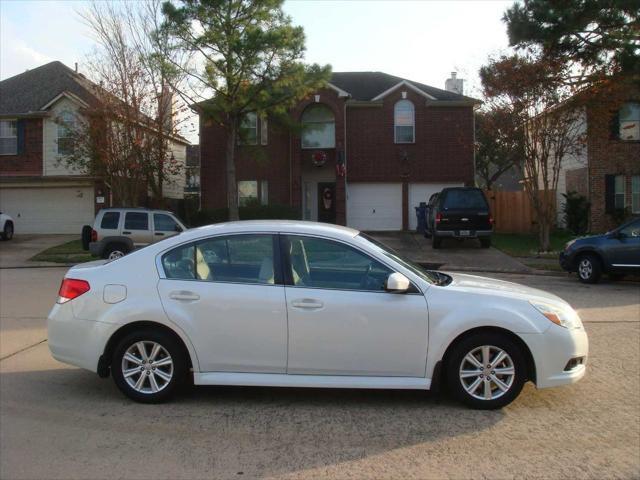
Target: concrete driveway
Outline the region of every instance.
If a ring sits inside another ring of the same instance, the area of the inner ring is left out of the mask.
[[[414,232],[374,232],[369,235],[387,245],[415,262],[426,265],[430,268],[446,271],[475,271],[521,273],[531,273],[530,269],[513,258],[494,248],[481,248],[479,240],[472,240],[458,241],[454,239],[445,239],[440,249],[433,249],[431,242],[422,235]]]
[[[0,479],[56,478],[63,479],[129,478],[133,479],[260,478],[316,479],[321,478],[417,478],[638,478],[640,474],[640,402],[640,292],[636,284],[603,282],[597,285],[582,285],[573,278],[504,274],[491,275],[552,291],[573,304],[583,319],[590,338],[590,353],[587,377],[573,386],[538,391],[529,383],[515,402],[501,411],[470,411],[440,395],[406,391],[340,390],[198,387],[179,395],[173,402],[160,405],[139,405],[124,398],[109,379],[52,360],[46,342],[45,317],[53,303],[65,268],[0,269]]]
[[[30,258],[44,250],[79,238],[79,235],[15,235],[13,239],[9,241],[0,241],[0,268],[12,268],[57,265],[47,262],[29,262]]]

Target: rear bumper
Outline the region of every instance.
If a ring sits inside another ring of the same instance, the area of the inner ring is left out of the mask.
[[[461,235],[460,232],[466,230],[437,230],[434,232],[436,237],[459,238],[463,239],[466,238],[486,238],[491,236],[493,232],[492,230],[476,230],[468,229],[469,235]]]

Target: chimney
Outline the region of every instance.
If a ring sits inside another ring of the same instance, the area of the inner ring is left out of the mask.
[[[173,93],[168,85],[163,85],[161,93],[158,99],[159,104],[158,106],[159,110],[158,112],[163,128],[169,132],[173,131],[173,118],[174,114],[173,107]]]
[[[445,90],[458,94],[463,95],[463,79],[457,79],[457,72],[453,71],[455,72],[451,72],[451,78],[447,79],[445,83]]]
[[[78,64],[79,63],[75,62],[75,72],[77,75],[78,71]]]

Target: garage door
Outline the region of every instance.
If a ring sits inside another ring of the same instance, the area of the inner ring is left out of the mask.
[[[29,188],[11,188],[1,187],[0,192],[0,211],[5,212],[14,218],[15,226],[15,231],[17,235],[25,233],[38,234],[80,234],[83,225],[93,223],[94,218],[93,187]]]
[[[347,188],[347,226],[361,230],[379,231],[388,230],[402,230],[402,185],[398,183],[350,183]]]
[[[463,186],[463,183],[445,183],[441,184],[431,183],[410,183],[408,193],[408,210],[409,226],[410,230],[415,230],[417,227],[417,220],[415,211],[415,207],[419,206],[420,202],[428,203],[429,199],[432,194],[440,191],[444,188],[449,187]]]

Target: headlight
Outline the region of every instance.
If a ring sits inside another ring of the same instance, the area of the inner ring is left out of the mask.
[[[531,305],[549,320],[558,325],[570,329],[578,329],[582,327],[582,323],[577,313],[569,307],[563,308],[544,303],[536,302],[530,302]]]
[[[567,250],[575,243],[576,239],[572,239],[565,244],[564,248],[565,252]]]

